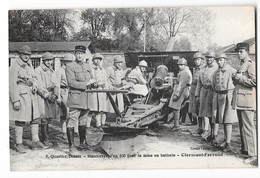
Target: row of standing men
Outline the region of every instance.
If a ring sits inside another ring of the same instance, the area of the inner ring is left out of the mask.
[[[200,53],[195,53],[193,57],[196,66],[192,75],[187,65],[187,61],[183,58],[178,61],[178,65],[180,70],[177,77],[177,83],[174,88],[169,104],[172,111],[169,115],[168,120],[174,120],[174,125],[171,131],[176,131],[181,129],[179,123],[181,106],[188,98],[189,102],[189,116],[192,117],[194,116],[198,122],[198,127],[197,134],[218,148],[226,152],[232,152],[231,146],[232,124],[239,122],[239,127],[241,139],[241,153],[249,157],[245,160],[247,163],[257,160],[257,153],[256,130],[254,121],[256,106],[256,84],[255,63],[249,58],[249,44],[245,43],[238,43],[236,49],[240,62],[240,66],[237,71],[227,63],[228,57],[223,53],[219,53],[217,56],[213,51],[209,51],[205,56],[206,60],[206,64],[203,63],[204,56]],[[224,124],[224,139],[222,143],[218,143],[217,139],[219,128],[219,124]]]
[[[80,141],[79,148],[83,149],[87,148],[85,137],[86,133],[91,134],[91,121],[94,116],[96,124],[96,131],[102,131],[101,126],[106,124],[106,112],[114,113],[114,110],[105,93],[88,93],[84,90],[95,89],[117,89],[128,86],[134,92],[146,87],[146,81],[143,77],[143,73],[148,65],[145,61],[141,61],[138,66],[129,73],[127,83],[125,77],[126,73],[122,68],[123,59],[119,57],[114,57],[114,65],[104,69],[102,65],[103,56],[97,53],[93,56],[91,65],[85,62],[85,58],[86,46],[75,46],[74,54],[68,54],[63,58],[61,68],[55,72],[52,67],[54,56],[48,52],[44,53],[42,57],[42,63],[34,71],[30,58],[32,53],[30,47],[25,45],[20,48],[19,52],[20,56],[14,62],[9,69],[9,88],[10,100],[9,104],[10,108],[10,120],[14,121],[15,127],[15,150],[20,153],[26,153],[23,143],[23,129],[27,122],[30,122],[31,128],[32,142],[31,149],[45,149],[52,146],[49,135],[49,126],[52,119],[59,116],[61,123],[61,129],[63,133],[62,139],[68,139],[69,147],[69,151],[72,153],[77,151],[74,141],[74,134],[78,132]],[[116,102],[120,113],[124,110],[123,96],[120,94],[111,95]],[[40,124],[41,137],[40,139],[38,134]]]

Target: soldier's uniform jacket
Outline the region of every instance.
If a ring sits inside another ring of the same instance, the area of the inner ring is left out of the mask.
[[[98,112],[102,111],[104,112],[108,112],[108,108],[107,105],[108,101],[106,93],[90,93],[89,96],[90,100],[94,103],[88,108],[92,111],[98,111]],[[102,67],[97,66],[93,65],[91,65],[91,69],[93,77],[98,83],[102,83],[101,84],[100,86],[99,84],[97,89],[108,89],[108,85],[107,78],[106,70]]]
[[[91,67],[87,64],[83,62],[80,62],[76,60],[66,66],[66,75],[68,84],[70,88],[69,89],[68,99],[67,104],[69,108],[84,109],[88,109],[90,104],[92,104],[90,100],[89,102],[88,95],[89,94],[85,92],[87,83],[91,78],[93,78],[91,70]]]
[[[169,102],[169,107],[170,107],[177,110],[181,109],[181,105],[185,99],[186,99],[189,97],[189,93],[192,80],[192,76],[191,72],[187,66],[185,66],[185,68],[181,71],[178,74],[177,79],[178,83],[174,85],[173,93],[172,94],[171,98]],[[176,101],[173,101],[172,99],[175,94],[178,98]]]
[[[31,119],[36,119],[40,117],[37,94],[33,94],[32,91],[32,87],[35,86],[37,87],[37,81],[36,77],[35,72],[30,62],[26,63],[21,60],[23,59],[17,58],[15,62],[13,63],[9,69],[9,94],[10,96],[9,107],[10,120],[21,121],[23,121],[28,122],[33,120]],[[13,107],[13,103],[17,101],[20,101],[21,106],[20,110],[14,110]]]
[[[145,78],[144,77],[143,73],[141,71],[139,66],[137,66],[128,74],[127,78],[133,82],[135,84],[144,84],[144,86],[147,82]]]
[[[39,107],[40,114],[42,118],[52,118],[56,116],[56,104],[54,103],[50,103],[46,98],[47,95],[49,94],[53,94],[57,96],[59,96],[58,86],[58,82],[56,76],[56,75],[53,70],[49,68],[44,64],[43,63],[35,69],[36,77],[37,75],[38,85],[38,89],[37,91],[39,95],[38,99]]]
[[[208,65],[202,68],[199,73],[199,76],[196,89],[195,96],[199,96],[200,98],[200,104],[199,113],[199,117],[212,117],[212,106],[213,94],[212,81],[212,77],[214,73],[218,68],[218,66],[214,61],[213,64],[210,66],[208,66]]]
[[[231,123],[238,122],[236,111],[232,108],[231,104],[233,96],[233,93],[235,86],[233,85],[232,76],[235,72],[236,74],[236,70],[227,64],[222,68],[218,68],[218,69],[213,75],[213,91],[214,89],[213,102],[212,108],[213,110],[213,117],[212,115],[213,122],[220,123]]]
[[[198,110],[199,106],[198,108],[199,103],[196,103],[195,98],[196,87],[198,82],[199,76],[199,72],[202,67],[204,67],[202,63],[200,66],[194,68],[193,73],[191,87],[190,91],[189,104],[189,112],[191,113],[198,114]]]
[[[108,83],[115,88],[123,87],[122,86],[122,80],[125,79],[125,71],[121,68],[119,69],[114,66],[114,65],[106,68],[106,71],[108,79]],[[113,94],[112,96],[114,100],[115,101],[116,101],[119,110],[121,113],[124,109],[123,95],[120,93],[116,94]],[[109,100],[108,102],[108,112],[114,113],[114,110]]]
[[[248,110],[255,110],[256,108],[256,89],[255,91],[256,83],[255,64],[249,57],[243,61],[241,66],[240,67],[237,72],[238,73],[242,74],[242,77],[237,81],[235,81],[236,85],[235,84],[235,89],[232,103],[232,107],[235,109]]]

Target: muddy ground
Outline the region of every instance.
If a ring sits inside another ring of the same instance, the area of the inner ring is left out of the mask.
[[[76,155],[70,156],[68,153],[68,148],[67,141],[61,138],[62,134],[60,129],[58,120],[53,120],[50,126],[50,135],[53,145],[50,149],[34,151],[30,150],[31,140],[30,125],[25,126],[24,139],[24,145],[26,145],[27,153],[23,154],[19,154],[13,150],[14,142],[14,133],[13,124],[10,122],[10,167],[12,171],[45,170],[75,170],[98,169],[142,169],[146,168],[150,169],[159,168],[164,168],[166,169],[175,168],[252,168],[257,167],[257,163],[247,164],[243,163],[247,156],[240,154],[240,140],[238,124],[235,124],[233,128],[232,149],[233,153],[225,153],[215,148],[195,134],[197,127],[189,124],[185,125],[181,131],[175,132],[169,131],[172,125],[161,123],[150,129],[152,130],[135,137],[117,137],[105,136],[101,143],[87,150],[79,151]],[[223,128],[221,125],[218,140],[220,143],[223,139]],[[76,137],[76,145],[78,145],[78,137]]]

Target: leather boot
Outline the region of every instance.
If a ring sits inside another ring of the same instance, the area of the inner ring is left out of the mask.
[[[46,123],[42,123],[41,126],[41,142],[46,146],[51,147],[52,145],[52,144],[48,138],[48,133],[47,135],[48,129],[48,124]]]
[[[31,149],[34,150],[40,150],[50,148],[42,143],[43,142],[38,141],[36,142],[32,142],[32,144]]]
[[[78,153],[74,143],[74,127],[68,127],[67,130],[67,139],[68,137],[69,150],[70,154],[76,154]]]
[[[79,139],[80,143],[79,148],[82,149],[86,149],[85,141],[86,133],[86,126],[81,126],[77,127],[79,128]]]

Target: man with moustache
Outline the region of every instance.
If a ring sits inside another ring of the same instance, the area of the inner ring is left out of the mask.
[[[88,98],[88,93],[84,91],[92,84],[96,82],[93,78],[92,72],[91,71],[91,67],[85,63],[85,59],[86,47],[79,45],[75,47],[75,54],[76,60],[66,66],[66,75],[69,87],[69,91],[67,105],[69,108],[69,116],[67,126],[67,134],[69,146],[69,150],[70,154],[74,154],[78,152],[75,146],[74,139],[74,127],[78,119],[79,129],[80,148],[86,148],[85,141],[86,129],[90,129],[91,119],[89,115],[89,106],[91,103]]]

